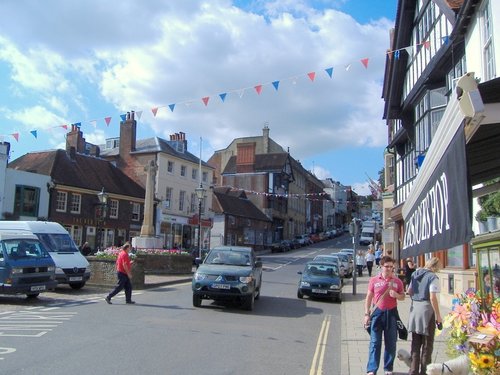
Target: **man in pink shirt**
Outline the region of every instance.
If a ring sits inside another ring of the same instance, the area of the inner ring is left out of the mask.
[[[379,367],[381,353],[382,339],[382,332],[384,337],[384,367],[385,375],[392,375],[394,361],[396,356],[397,328],[396,320],[397,312],[397,300],[405,300],[404,286],[402,282],[393,272],[394,264],[394,259],[389,256],[384,256],[380,259],[381,271],[378,275],[371,278],[368,285],[368,289],[365,301],[365,314],[364,321],[365,327],[371,326],[369,354],[367,366],[367,375],[375,375]]]
[[[125,289],[126,304],[135,304],[135,302],[131,300],[132,290],[131,278],[132,278],[131,266],[131,262],[129,257],[130,245],[128,242],[123,245],[119,254],[116,261],[116,267],[118,279],[118,283],[114,290],[105,297],[105,301],[109,304],[111,304],[111,298],[118,294],[121,290]]]

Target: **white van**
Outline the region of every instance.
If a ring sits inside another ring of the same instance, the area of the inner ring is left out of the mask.
[[[371,227],[367,228],[363,227],[359,240],[359,244],[362,245],[369,245],[370,243],[374,243],[375,233],[375,228]]]
[[[90,267],[86,258],[82,255],[69,234],[66,229],[56,222],[34,221],[0,221],[0,230],[19,233],[32,233],[36,235],[48,251],[56,266],[56,281],[61,284],[68,284],[74,289],[81,289],[90,278]]]

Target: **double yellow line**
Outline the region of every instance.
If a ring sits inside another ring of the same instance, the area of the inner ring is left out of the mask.
[[[331,315],[326,315],[323,321],[317,342],[316,348],[310,370],[309,375],[321,375],[323,372],[323,368],[324,356],[326,348],[331,318]]]

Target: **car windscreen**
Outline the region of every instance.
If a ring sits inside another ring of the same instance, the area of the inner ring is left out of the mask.
[[[42,233],[36,234],[40,240],[49,252],[68,253],[75,253],[79,251],[74,242],[68,234],[58,234]]]
[[[50,256],[40,241],[31,239],[10,239],[2,241],[2,247],[5,253],[9,258],[14,259],[24,259],[45,258]]]
[[[305,273],[310,275],[317,276],[338,276],[338,270],[337,266],[333,265],[329,265],[311,264],[312,265],[307,265]]]
[[[244,266],[251,265],[251,259],[250,254],[238,251],[224,250],[214,250],[209,253],[204,263],[207,264],[214,264]]]

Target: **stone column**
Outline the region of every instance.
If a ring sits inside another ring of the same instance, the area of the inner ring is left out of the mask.
[[[146,182],[144,210],[144,220],[141,228],[140,237],[154,237],[155,235],[153,220],[154,200],[155,174],[158,168],[154,160],[151,160],[148,165],[145,166],[144,170],[147,172],[146,177]]]

